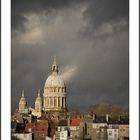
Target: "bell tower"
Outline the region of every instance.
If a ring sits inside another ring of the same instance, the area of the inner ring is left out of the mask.
[[[27,104],[26,100],[24,96],[24,90],[22,90],[22,95],[19,102],[19,113],[28,113]]]

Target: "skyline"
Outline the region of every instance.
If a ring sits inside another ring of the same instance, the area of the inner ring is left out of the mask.
[[[24,89],[27,102],[31,101],[33,104],[37,94],[37,90],[39,89],[43,90],[45,81],[50,73],[53,55],[56,55],[61,75],[65,76],[64,80],[68,89],[68,105],[70,106],[74,105],[81,109],[85,106],[107,101],[115,103],[128,107],[129,105],[128,100],[129,96],[128,89],[129,56],[129,44],[128,39],[129,35],[128,26],[128,1],[118,1],[113,3],[109,0],[105,2],[103,1],[71,1],[63,0],[59,1],[34,1],[34,3],[31,1],[26,3],[25,1],[20,2],[16,1],[12,1],[12,97],[11,95],[12,102],[12,110],[14,111],[17,106],[18,108],[18,100],[21,96],[21,90]]]

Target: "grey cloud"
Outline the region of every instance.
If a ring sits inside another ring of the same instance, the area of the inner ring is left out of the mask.
[[[66,9],[66,8],[71,6],[76,8],[77,4],[85,2],[84,0],[58,0],[60,1],[56,0],[31,0],[27,1],[23,0],[12,0],[11,3],[12,9],[11,13],[12,11],[12,29],[17,29],[18,27],[18,30],[24,29],[23,21],[24,23],[27,19],[24,16],[24,14],[29,13],[37,13],[35,14],[45,12],[46,14],[47,15],[53,11],[55,10],[62,9]]]
[[[76,66],[77,70],[76,74],[68,81],[66,81],[68,96],[68,107],[71,108],[75,106],[82,110],[84,107],[104,101],[115,103],[128,107],[129,92],[128,87],[129,78],[128,74],[129,70],[128,68],[129,64],[128,59],[129,52],[128,45],[129,47],[128,36],[128,14],[126,9],[118,11],[114,10],[113,6],[119,7],[120,4],[122,4],[120,7],[125,7],[129,3],[124,4],[124,0],[120,3],[120,0],[113,3],[108,0],[106,2],[102,1],[86,1],[87,5],[85,11],[80,11],[80,9],[73,9],[74,3],[80,3],[72,0],[73,6],[70,1],[59,1],[59,5],[56,1],[46,1],[47,5],[38,1],[32,1],[28,2],[22,1],[19,3],[13,0],[12,6],[13,10],[13,14],[18,11],[21,17],[32,13],[40,17],[40,22],[34,22],[38,25],[32,26],[27,18],[19,21],[18,26],[13,27],[17,32],[12,32],[12,108],[13,112],[17,108],[19,99],[21,95],[21,90],[25,88],[25,96],[27,99],[29,105],[34,105],[34,101],[37,95],[37,89],[40,88],[42,93],[46,78],[50,73],[53,56],[56,54],[61,74],[66,67]],[[52,10],[55,6],[58,7],[60,12],[55,13],[49,12],[45,16],[45,18],[41,18],[42,13],[37,12],[41,10],[48,9]],[[41,36],[31,36],[36,30],[33,29],[41,30]],[[47,17],[51,17],[53,14],[53,23],[47,21]],[[24,24],[24,31],[21,30],[21,24]],[[95,31],[93,25],[98,26]],[[15,21],[16,17],[12,20]],[[63,8],[66,6],[67,4],[67,8]],[[109,8],[112,7],[112,10]]]
[[[119,20],[124,19],[128,21],[129,17],[129,1],[127,0],[114,0],[116,1],[108,0],[99,0],[101,1],[97,0],[91,0],[89,4],[89,6],[87,10],[85,11],[84,15],[86,20],[89,20],[90,23],[94,28],[95,29],[105,23],[109,23],[114,21],[118,21]]]
[[[70,7],[74,7],[78,8],[77,5],[84,4],[88,4],[87,9],[84,14],[85,18],[85,20],[89,20],[89,21],[92,27],[94,24],[94,28],[95,28],[106,22],[114,21],[115,20],[119,20],[123,18],[125,18],[127,21],[129,17],[128,12],[129,14],[129,1],[127,0],[114,0],[116,1],[108,0],[104,1],[104,0],[63,0],[40,0],[42,1],[36,0],[32,0],[26,1],[22,0],[20,1],[16,0],[12,0],[12,28],[14,29],[18,28],[19,29],[23,29],[20,27],[23,27],[23,22],[27,20],[24,16],[25,13],[38,13],[45,12],[47,16],[50,12],[60,9],[65,9]]]

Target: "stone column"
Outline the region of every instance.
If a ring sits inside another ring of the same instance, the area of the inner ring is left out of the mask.
[[[46,100],[47,104],[46,102],[48,108],[49,104],[49,100],[47,96]]]
[[[55,97],[55,95],[53,99],[54,101],[54,107],[56,107]]]
[[[60,107],[62,107],[62,97],[59,98],[60,103]]]
[[[56,97],[56,102],[57,100],[56,104],[56,107],[58,107],[58,97]]]
[[[54,97],[54,106],[57,107],[57,97]]]
[[[50,97],[50,107],[52,107],[53,102],[52,101],[52,97]]]
[[[50,97],[48,97],[49,101],[48,106],[50,109]]]
[[[54,97],[52,97],[52,107],[54,107]]]
[[[53,107],[55,107],[55,97],[53,95]]]
[[[45,109],[45,96],[44,98],[44,102],[43,105]]]
[[[65,109],[65,97],[63,97],[63,106]]]
[[[62,104],[62,109],[63,107],[63,97],[61,98]]]
[[[44,100],[44,106],[46,109],[47,105],[47,101],[46,103],[47,97],[45,97]]]

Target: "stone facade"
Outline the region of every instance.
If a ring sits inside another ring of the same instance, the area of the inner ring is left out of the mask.
[[[22,97],[20,98],[19,105],[19,113],[28,113],[27,104],[26,100],[24,96],[24,89],[22,92]]]
[[[43,100],[40,95],[40,91],[38,91],[38,95],[35,101],[35,106],[34,110],[33,108],[28,109],[32,112],[32,115],[39,117],[41,116],[41,112],[43,111],[47,113],[54,112],[55,112],[55,116],[57,114],[64,113],[67,111],[66,104],[66,88],[65,84],[62,79],[60,75],[59,74],[58,66],[56,62],[56,60],[54,57],[54,61],[52,65],[51,74],[47,79],[45,83],[43,96]],[[27,103],[24,97],[24,90],[22,93],[22,96],[19,102],[19,113],[28,113],[27,107]]]
[[[55,59],[54,60],[52,67],[52,72],[51,74],[47,79],[45,83],[44,90],[44,95],[43,93],[44,98],[43,107],[44,111],[66,111],[66,87],[63,81],[58,73],[58,66]]]
[[[42,98],[40,96],[40,89],[38,92],[38,97],[36,98],[35,105],[35,111],[37,112],[41,112],[42,108]]]

